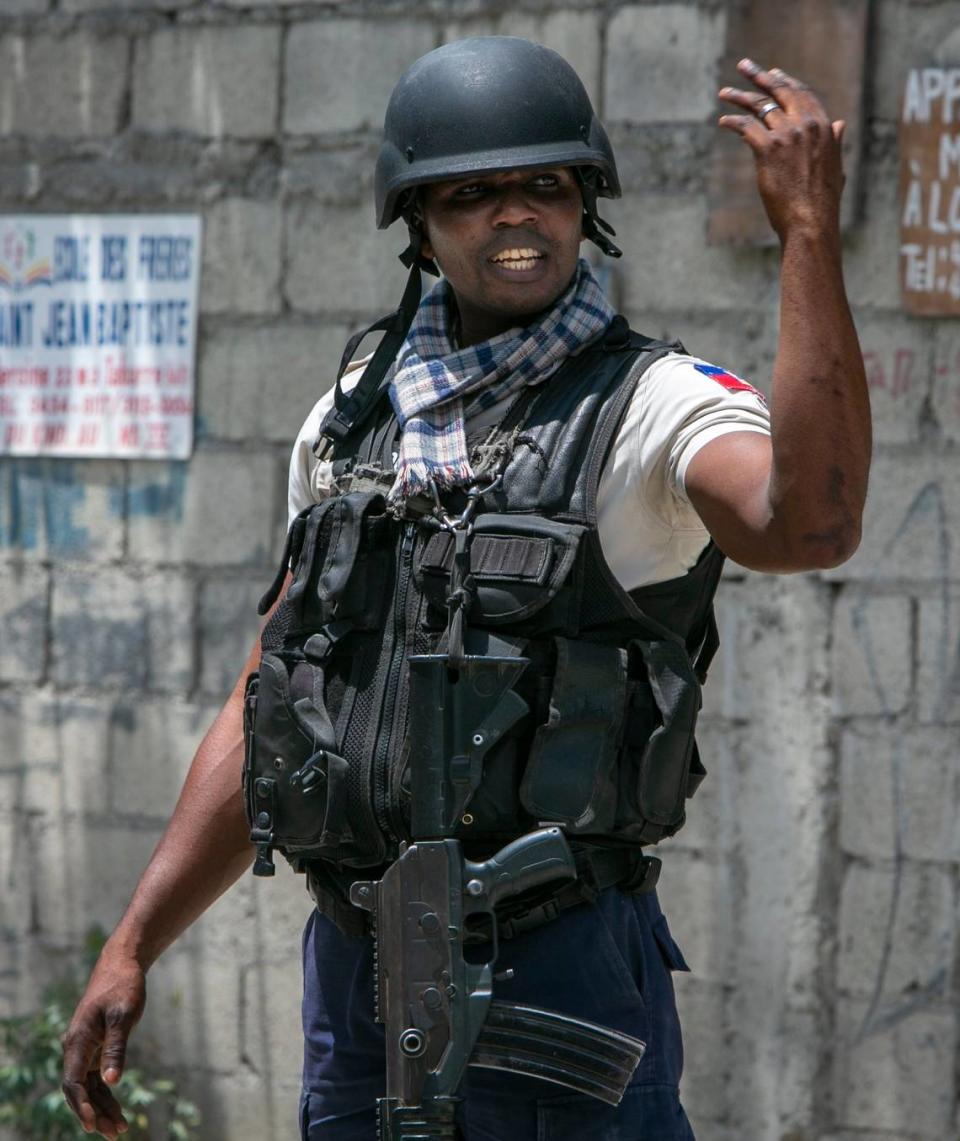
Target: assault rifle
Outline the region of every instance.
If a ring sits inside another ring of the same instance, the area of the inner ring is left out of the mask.
[[[643,1042],[598,1025],[550,1011],[491,999],[497,953],[495,905],[517,894],[577,877],[569,845],[559,827],[543,827],[510,843],[486,861],[467,860],[453,834],[481,778],[484,754],[529,708],[512,687],[528,660],[495,652],[506,647],[491,636],[486,655],[441,654],[410,657],[410,708],[421,713],[410,720],[411,839],[379,881],[353,883],[350,901],[371,913],[376,945],[377,1019],[386,1026],[387,1095],[378,1100],[379,1141],[455,1141],[456,1092],[468,1064],[535,1076],[617,1105],[645,1049]],[[488,961],[477,963],[464,959],[464,939],[479,920],[490,937]]]

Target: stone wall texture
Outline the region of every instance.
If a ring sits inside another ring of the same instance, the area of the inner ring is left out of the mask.
[[[777,261],[772,251],[705,246],[706,182],[722,51],[728,6],[720,2],[499,3],[475,0],[5,0],[0,5],[0,211],[200,211],[204,219],[197,448],[190,462],[0,461],[0,1013],[30,1009],[44,985],[76,961],[85,930],[116,922],[172,807],[194,749],[234,679],[256,632],[255,599],[272,574],[284,531],[285,473],[290,444],[309,407],[331,379],[345,335],[395,303],[405,275],[396,258],[404,235],[373,229],[372,162],[386,98],[395,79],[424,50],[469,33],[508,32],[535,38],[565,53],[584,77],[618,147],[626,197],[606,208],[627,254],[611,278],[625,313],[645,333],[680,335],[691,349],[767,386],[777,340]],[[907,66],[960,60],[960,10],[954,0],[876,0],[870,37],[861,213],[845,240],[847,281],[869,368],[878,442],[864,540],[852,561],[828,573],[777,579],[730,570],[720,592],[723,650],[707,689],[701,748],[711,775],[691,807],[689,827],[663,848],[662,900],[694,973],[676,977],[688,1044],[684,1096],[701,1141],[940,1141],[960,1135],[957,1094],[960,651],[960,327],[956,321],[908,318],[900,309],[897,274],[897,98]],[[203,1141],[285,1141],[297,1134],[299,931],[310,904],[297,878],[281,872],[273,883],[244,878],[157,964],[136,1050],[143,1065],[175,1076],[204,1109]]]

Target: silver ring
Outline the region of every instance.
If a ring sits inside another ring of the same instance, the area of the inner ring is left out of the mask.
[[[779,103],[775,101],[769,101],[759,108],[757,112],[758,118],[762,121],[764,120],[766,115],[775,110],[781,110]]]

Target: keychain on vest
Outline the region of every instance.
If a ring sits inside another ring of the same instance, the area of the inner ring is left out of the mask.
[[[447,597],[448,619],[447,625],[449,662],[453,669],[461,668],[465,661],[465,615],[472,602],[475,590],[470,563],[470,549],[473,532],[473,520],[484,496],[499,489],[503,481],[503,471],[499,470],[491,482],[484,487],[475,484],[466,492],[467,504],[459,515],[450,515],[441,504],[436,482],[430,480],[430,487],[434,501],[433,516],[441,528],[453,536],[454,551],[450,577],[450,592]]]

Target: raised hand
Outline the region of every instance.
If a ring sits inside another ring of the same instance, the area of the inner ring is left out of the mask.
[[[844,182],[841,148],[844,121],[831,121],[820,99],[807,85],[777,68],[767,71],[748,58],[737,64],[738,71],[756,86],[756,92],[726,86],[717,93],[723,101],[745,109],[746,114],[724,114],[719,120],[720,126],[737,132],[751,148],[756,160],[759,192],[772,227],[782,241],[794,226],[823,236],[838,231],[840,199]]]

